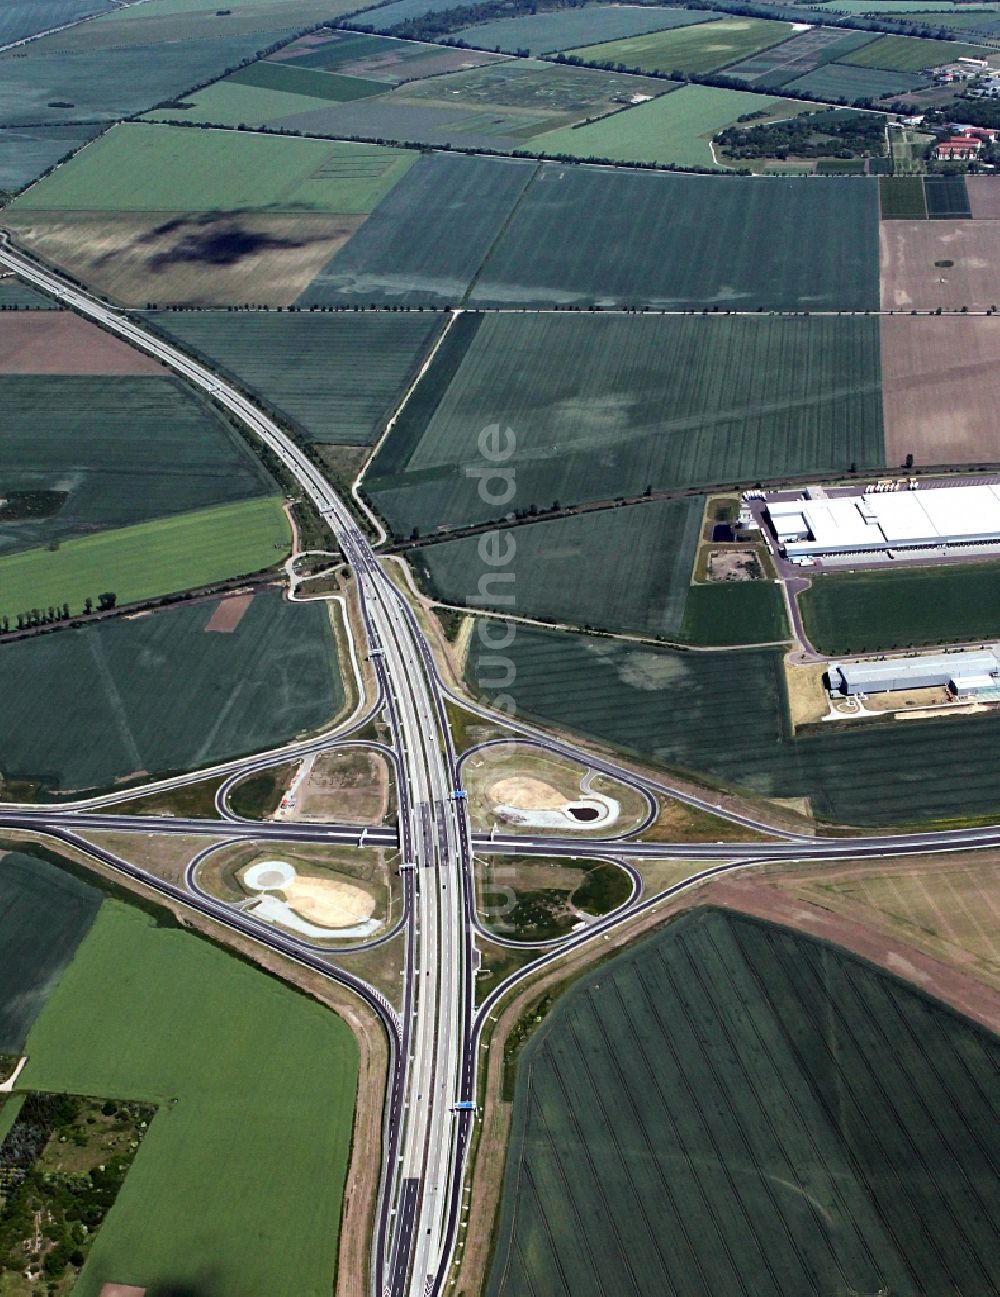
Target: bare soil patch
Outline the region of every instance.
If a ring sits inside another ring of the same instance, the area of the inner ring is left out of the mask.
[[[798,726],[819,721],[829,713],[829,701],[823,678],[826,669],[823,663],[794,663],[785,658],[784,669],[790,718],[793,730]]]
[[[205,626],[205,632],[228,633],[235,631],[250,605],[253,599],[253,593],[225,598],[219,602]]]
[[[163,365],[70,311],[18,312],[0,313],[0,374],[140,375],[163,376]]]
[[[1000,183],[997,179],[987,176],[966,176],[966,187],[973,219],[984,220],[1000,220]]]
[[[933,309],[960,310],[963,306],[978,311],[1000,302],[1000,224],[987,221],[949,220],[945,221],[891,221],[882,223],[880,229],[881,299],[883,309]]]
[[[289,305],[363,222],[364,216],[263,214],[93,213],[75,214],[34,212],[6,217],[17,242],[40,257],[64,269],[96,291],[123,304],[142,307],[148,304],[203,306],[249,303],[275,305]]]
[[[911,452],[918,466],[1000,462],[1000,428],[996,415],[1000,386],[1000,317],[947,318],[898,316],[881,318],[880,326],[884,423],[887,463],[900,465]],[[926,222],[933,230],[949,222]],[[1000,268],[994,275],[1000,287]]]
[[[489,796],[495,803],[509,805],[519,809],[532,810],[560,810],[566,803],[566,797],[550,785],[538,779],[529,777],[525,778],[516,776],[497,781],[487,791]]]
[[[380,753],[356,749],[345,749],[320,754],[315,758],[310,771],[298,789],[296,807],[286,815],[286,819],[327,821],[339,819],[352,824],[381,824],[388,814],[390,798],[390,780],[387,762]]]
[[[750,548],[712,550],[708,557],[707,579],[714,582],[727,581],[745,582],[760,579],[763,574],[755,549]]]

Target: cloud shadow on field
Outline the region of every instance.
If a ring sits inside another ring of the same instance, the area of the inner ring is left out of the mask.
[[[207,215],[196,217],[180,217],[158,226],[140,241],[150,242],[178,232],[181,236],[172,248],[155,253],[146,263],[152,271],[160,271],[182,263],[201,263],[218,266],[233,266],[246,257],[268,250],[299,248],[303,246],[303,240],[285,238],[262,231],[247,229],[236,215]]]
[[[194,216],[181,216],[162,223],[135,239],[131,247],[140,249],[148,245],[162,245],[146,258],[145,265],[151,272],[160,272],[181,264],[203,264],[209,266],[234,266],[246,258],[266,251],[303,248],[312,240],[279,236],[262,230],[247,228],[237,213],[217,213]],[[96,264],[100,265],[120,257],[121,249],[103,255]],[[172,246],[162,247],[163,241],[173,235],[177,237]]]

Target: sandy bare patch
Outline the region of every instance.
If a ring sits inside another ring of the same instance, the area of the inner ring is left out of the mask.
[[[254,598],[253,594],[246,594],[233,596],[223,599],[219,602],[205,626],[205,632],[232,633],[238,626]]]
[[[488,790],[488,794],[496,805],[505,805],[526,810],[561,810],[567,803],[567,798],[552,786],[532,777],[512,776],[495,782]]]
[[[826,667],[824,663],[794,663],[785,658],[784,667],[790,718],[794,729],[799,726],[820,721],[829,713],[829,701],[823,679]]]
[[[900,465],[911,452],[917,465],[942,465],[1000,461],[1000,428],[996,415],[1000,386],[1000,317],[973,317],[961,318],[897,316],[883,317],[880,324],[884,417],[887,463]],[[1000,267],[996,273],[1000,285]]]
[[[70,311],[19,312],[0,312],[0,374],[143,375],[161,376],[164,371],[160,363]]]
[[[965,181],[973,219],[980,220],[1000,220],[1000,180],[989,176],[968,176]]]
[[[159,305],[203,306],[250,303],[289,306],[362,223],[364,216],[313,214],[308,215],[141,213],[130,214],[34,212],[5,217],[17,243],[69,272],[96,291],[123,304],[142,307],[151,301]]]
[[[881,301],[883,309],[984,309],[1000,302],[1000,224],[988,221],[949,220],[945,221],[883,221],[880,230]]]
[[[100,1291],[100,1297],[144,1297],[147,1291],[146,1287],[113,1283],[108,1283],[103,1285]]]
[[[288,904],[302,917],[314,923],[336,929],[350,926],[371,918],[375,908],[375,901],[367,892],[348,883],[332,879],[323,879],[297,874],[295,880],[283,888]]]

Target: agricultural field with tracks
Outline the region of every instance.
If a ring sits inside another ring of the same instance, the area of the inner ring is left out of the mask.
[[[519,715],[565,732],[591,738],[656,765],[760,796],[805,799],[818,820],[869,826],[964,822],[971,818],[995,815],[1000,807],[991,755],[1000,736],[1000,719],[993,713],[939,720],[814,727],[790,737],[780,649],[744,649],[727,652],[693,653],[521,626],[504,652],[516,673],[511,692]],[[476,696],[488,696],[490,669],[473,650],[466,667],[466,679]]]
[[[990,1209],[997,1193],[995,1109],[989,1094],[999,1060],[997,1038],[864,961],[792,931],[718,910],[701,908],[574,984],[528,1041],[519,1062],[515,1119],[488,1297],[509,1297],[528,1290],[594,1295],[610,1291],[741,1294],[750,1271],[769,1294],[846,1287],[914,1296],[931,1290],[979,1291],[1000,1263]]]
[[[786,23],[727,15],[712,22],[571,49],[568,53],[588,63],[617,65],[642,72],[704,74],[784,41],[794,34],[792,26]]]
[[[570,128],[537,136],[532,148],[549,155],[706,168],[722,167],[711,143],[713,136],[749,113],[754,115],[755,124],[788,118],[809,106],[803,102],[720,88],[689,84],[658,98],[580,128]]]
[[[431,593],[444,601],[559,624],[701,644],[718,645],[771,642],[788,636],[780,588],[766,579],[691,585],[695,553],[702,524],[703,499],[691,497],[608,508],[522,525],[503,532],[499,540],[474,536],[421,547],[408,553]],[[500,573],[484,574],[490,565],[483,560],[495,551],[507,558]],[[624,566],[622,554],[633,556]]]
[[[748,185],[738,179],[644,174],[545,164],[479,273],[469,301],[486,306],[648,306],[667,309],[867,310],[877,307],[876,241],[878,236],[878,206],[875,180],[812,185],[784,179],[760,179]],[[702,218],[707,203],[714,214],[710,224]],[[629,257],[620,257],[618,249],[628,246]]]
[[[105,1282],[136,1279],[155,1288],[194,1291],[208,1283],[217,1297],[272,1297],[286,1283],[288,1247],[296,1254],[296,1291],[306,1297],[326,1295],[336,1263],[339,1225],[351,1139],[359,1054],[349,1028],[326,1009],[206,941],[118,901],[108,899],[30,1032],[22,1088],[142,1100],[158,1106],[133,1165],[73,1290],[77,1297],[98,1297]],[[326,1102],[318,1115],[315,1105],[315,1076],[324,1075]],[[233,1102],[252,1075],[254,1102]],[[240,1185],[239,1193],[220,1193],[219,1184]],[[158,1228],[146,1228],[151,1212]]]
[[[253,454],[220,417],[173,378],[163,377],[32,373],[0,374],[0,398],[5,414],[4,436],[0,442],[0,468],[9,503],[0,516],[0,554],[61,543],[98,532],[266,496],[277,497],[276,485]],[[34,346],[49,339],[80,342],[78,327],[64,328],[67,319],[56,312],[18,313],[0,317],[0,339],[40,320],[54,325],[29,341]],[[96,329],[85,337],[81,360],[101,356],[100,364],[150,366],[146,358],[118,346]],[[22,332],[22,362],[36,364],[28,355]],[[93,335],[99,340],[96,353],[88,348]]]
[[[93,922],[103,899],[101,892],[45,859],[46,853],[26,853],[0,840],[0,1054],[20,1054],[30,1029]]]
[[[874,467],[883,463],[877,323],[866,319],[697,319],[517,315],[461,316],[365,478],[366,490],[398,535],[490,520],[510,508],[546,510],[557,500],[562,506],[623,495],[788,475],[845,472],[852,463]],[[502,490],[497,479],[485,496],[478,490],[480,476],[489,472],[477,447],[480,430],[499,409],[513,433],[516,494],[501,505],[489,501]]]
[[[875,860],[859,860],[827,865],[819,876],[809,867],[781,867],[769,881],[795,901],[811,903],[849,923],[874,929],[894,941],[902,941],[970,980],[969,990],[982,983],[1000,991],[1000,861],[995,850]],[[943,988],[932,985],[925,988],[944,999]],[[990,1002],[988,994],[983,997],[984,1006]]]
[[[959,318],[895,316],[880,319],[886,459],[889,464],[902,465],[910,453],[917,465],[979,465],[1000,463],[1000,439],[996,419],[996,377],[1000,360],[1000,323],[992,316],[972,316]]]
[[[527,53],[534,56],[599,42],[610,41],[651,32],[689,26],[715,19],[715,14],[649,4],[634,6],[594,5],[499,19],[455,31],[452,38],[483,49],[499,49],[510,54]]]
[[[147,317],[158,329],[241,384],[307,438],[336,444],[369,445],[380,434],[442,325],[432,314],[320,314],[308,313],[166,312]]]
[[[896,648],[976,641],[1000,637],[1000,567],[995,563],[969,563],[873,572],[843,573],[816,577],[799,601],[809,637],[821,652],[837,655],[887,651]]]
[[[286,139],[221,131],[189,132],[176,127],[129,122],[116,127],[82,153],[15,201],[11,212],[170,212],[253,211],[288,214],[325,212],[349,215],[366,215],[405,174],[416,159],[405,153],[371,145],[301,139]]]
[[[0,670],[10,690],[0,721],[0,773],[6,781],[47,795],[107,786],[122,779],[197,767],[287,742],[330,721],[343,705],[344,694],[326,605],[286,603],[276,590],[253,595],[230,630],[211,624],[220,600],[193,603],[133,619],[119,619],[0,645]]]
[[[670,638],[679,638],[702,517],[703,500],[694,497],[584,513],[549,521],[536,522],[502,533],[497,548],[509,554],[509,583],[497,576],[483,592],[478,583],[485,570],[479,537],[452,540],[410,552],[411,561],[427,572],[431,589],[445,601],[482,607],[560,623]],[[632,561],[623,565],[622,554],[632,554]]]
[[[374,146],[223,131],[192,131],[165,125],[130,123],[118,126],[16,200],[6,216],[17,241],[111,297],[140,307],[153,303],[195,306],[253,302],[288,306],[417,160],[417,154]]]
[[[88,596],[95,606],[102,591],[113,589],[119,605],[136,603],[277,568],[292,551],[292,534],[280,497],[273,496],[221,505],[72,539],[53,550],[48,547],[22,550],[0,558],[0,615],[14,624],[18,613],[68,607],[70,617],[82,614]]]
[[[300,306],[327,305],[459,305],[465,298],[482,262],[511,218],[536,170],[530,162],[433,154],[421,156],[401,185],[382,203],[348,245],[321,268],[295,303]]]
[[[844,64],[910,73],[953,62],[963,57],[986,59],[992,54],[989,48],[950,41],[923,39],[893,35],[886,35],[850,53],[839,56],[839,61]]]

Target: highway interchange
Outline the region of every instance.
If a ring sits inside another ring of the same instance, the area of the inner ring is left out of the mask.
[[[640,779],[619,766],[457,697],[442,679],[415,613],[388,576],[345,504],[297,445],[236,388],[136,322],[0,241],[0,264],[52,297],[156,358],[211,397],[271,450],[329,526],[353,576],[378,693],[373,708],[328,734],[252,758],[143,786],[142,792],[174,788],[223,773],[216,819],[114,813],[116,804],[137,794],[129,789],[60,807],[3,806],[0,828],[34,831],[89,855],[102,865],[348,986],[371,1006],[385,1024],[391,1055],[384,1123],[383,1176],[372,1249],[371,1291],[379,1297],[434,1297],[445,1288],[454,1255],[476,1090],[479,1045],[490,1010],[514,983],[670,895],[724,871],[782,860],[823,860],[1000,846],[1000,826],[884,836],[823,838],[785,833],[663,783]],[[214,898],[197,885],[197,859],[189,866],[186,887],[176,886],[86,838],[87,831],[197,835],[212,838],[360,845],[362,826],[279,821],[249,825],[229,812],[225,793],[245,773],[347,741],[381,708],[393,741],[384,751],[396,768],[398,825],[364,830],[364,845],[398,849],[404,910],[396,928],[406,942],[402,1010],[399,1014],[382,993],[329,960],[330,947],[319,949]],[[446,713],[449,699],[522,738],[641,788],[649,798],[677,798],[752,830],[771,834],[771,841],[672,843],[472,832],[460,790],[461,771]],[[475,853],[615,859],[632,873],[633,893],[628,904],[570,937],[539,951],[538,960],[496,988],[476,1010],[474,992],[477,930],[473,865]],[[705,861],[704,869],[669,891],[644,899],[634,863],[645,858]]]

